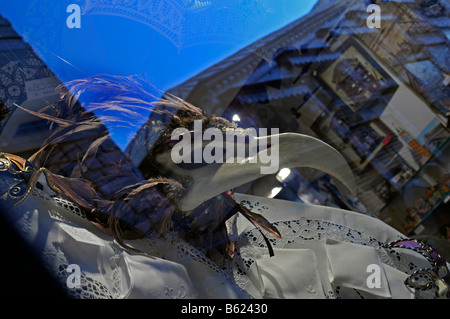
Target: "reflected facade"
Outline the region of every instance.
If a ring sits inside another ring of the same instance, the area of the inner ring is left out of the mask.
[[[277,127],[282,132],[297,132],[317,137],[333,146],[342,153],[351,165],[361,192],[356,195],[338,193],[334,182],[329,177],[314,170],[302,169],[294,170],[282,181],[269,177],[242,187],[241,191],[277,198],[348,208],[378,217],[407,235],[431,235],[447,238],[449,185],[449,85],[449,5],[444,1],[415,1],[382,3],[381,28],[368,28],[366,7],[371,2],[350,1],[319,1],[313,10],[305,17],[262,39],[169,91],[204,109],[208,112],[231,120],[235,117],[241,127]]]
[[[0,165],[2,198],[6,219],[28,239],[56,281],[71,298],[194,298],[367,298],[423,298],[448,297],[449,274],[443,255],[448,261],[450,233],[449,100],[449,1],[319,1],[309,14],[246,47],[163,94],[141,77],[110,74],[95,75],[63,84],[5,19],[0,17],[0,153]],[[172,135],[180,126],[190,138],[213,127],[221,138],[228,129],[245,137],[227,145],[248,151],[245,160],[233,155],[237,163],[195,161],[195,157],[210,146],[190,140],[182,164],[170,156],[180,135]],[[128,11],[101,0],[88,2],[87,12],[124,17],[140,9],[146,14],[127,17],[149,27],[180,19],[179,12],[200,12],[212,19],[204,9],[211,1],[175,1],[153,20],[143,20],[154,9],[142,1],[126,3]],[[242,127],[291,133],[257,145],[258,155],[279,146],[286,166],[274,174],[258,174],[249,162],[256,157]],[[203,39],[187,29],[168,29],[171,42],[178,48]],[[367,6],[376,2],[381,6],[380,28],[370,26]],[[373,289],[366,277],[375,264],[383,278],[383,289]],[[131,141],[126,148],[118,147],[113,130],[119,126]],[[352,193],[341,184],[352,187],[350,169],[359,191]],[[68,281],[72,276],[71,269],[78,269],[78,283]],[[234,27],[239,31],[250,22],[241,20]],[[209,32],[218,36],[221,25],[215,25]],[[301,153],[309,160],[295,162]],[[317,168],[292,168],[306,164]],[[427,244],[407,238],[425,239]]]

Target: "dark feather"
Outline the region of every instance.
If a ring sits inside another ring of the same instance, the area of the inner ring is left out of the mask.
[[[38,112],[25,111],[56,124],[56,128],[40,150],[30,157],[29,161],[38,168],[44,168],[48,179],[64,198],[74,202],[87,212],[92,223],[104,231],[113,235],[119,243],[131,251],[136,251],[125,244],[124,240],[146,236],[162,236],[172,229],[180,231],[186,238],[219,264],[232,257],[234,248],[228,237],[224,222],[232,215],[239,211],[256,226],[277,238],[281,237],[280,232],[261,215],[252,212],[237,203],[228,195],[208,201],[189,214],[180,211],[177,206],[187,184],[176,176],[164,175],[154,158],[165,147],[160,147],[169,139],[173,130],[180,127],[192,129],[195,120],[202,120],[203,128],[216,127],[221,129],[236,128],[234,124],[220,117],[208,116],[199,108],[173,95],[160,92],[139,76],[122,76],[100,75],[74,81],[60,86],[60,100]],[[138,136],[124,154],[110,137],[105,122],[112,126],[141,126]],[[145,154],[139,168],[135,166],[128,154],[134,150]],[[263,233],[271,253],[273,252],[269,242]]]

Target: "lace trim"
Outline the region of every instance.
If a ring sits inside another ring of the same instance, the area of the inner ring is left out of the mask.
[[[147,238],[142,240],[147,242],[149,247],[156,247],[157,251],[155,253],[159,257],[165,259],[172,260],[181,264],[185,264],[187,260],[196,262],[204,265],[216,273],[224,284],[232,286],[240,291],[242,295],[250,298],[247,292],[235,283],[235,278],[227,269],[223,269],[219,267],[198,249],[182,240],[176,233],[170,232],[163,238]],[[175,294],[175,289],[169,288],[165,291],[167,295],[174,298],[180,298],[186,289],[181,286]],[[168,250],[172,255],[175,251],[175,256],[169,256],[163,252]],[[158,249],[159,247],[163,249]]]
[[[122,293],[122,272],[120,268],[120,261],[122,257],[122,251],[120,247],[114,242],[111,242],[110,246],[111,246],[114,251],[114,255],[109,259],[111,264],[112,272],[112,276],[113,280],[112,285],[113,285],[112,290],[112,294],[114,298],[119,298]]]
[[[57,197],[53,197],[54,202],[59,206],[84,219],[88,219],[87,218],[85,214],[79,207],[75,205],[71,202],[61,198]]]
[[[114,295],[105,285],[82,272],[80,278],[80,287],[71,289],[67,287],[67,283],[66,282],[69,275],[67,271],[68,264],[59,264],[58,271],[56,276],[58,281],[62,284],[68,294],[69,298],[80,299],[113,299]]]
[[[316,241],[323,240],[327,238],[360,245],[373,247],[377,252],[382,262],[409,275],[421,268],[413,262],[405,255],[393,249],[387,249],[385,244],[377,239],[368,235],[364,232],[331,222],[319,219],[311,219],[303,217],[296,220],[284,221],[273,223],[284,237],[280,239],[269,238],[270,244],[275,248],[293,248],[303,244],[308,241]],[[241,235],[234,241],[235,247],[235,257],[229,270],[235,281],[242,289],[247,290],[250,283],[248,276],[248,271],[255,261],[257,252],[254,248],[267,248],[265,240],[258,229],[254,228]],[[269,209],[267,206],[261,206],[258,202],[252,203],[246,199],[240,203],[253,211],[262,214]],[[324,291],[325,298],[339,298],[343,297],[341,287],[335,286],[333,291]],[[436,291],[416,291],[416,298],[431,298]],[[353,297],[360,298],[364,298],[360,292],[354,289],[354,293]],[[232,228],[232,221],[229,221],[228,228]],[[345,297],[348,298],[349,291],[345,291]]]
[[[62,290],[66,292],[69,298],[78,299],[109,299],[114,298],[114,291],[112,292],[103,284],[82,271],[80,275],[80,287],[68,288],[67,281],[71,273],[67,271],[69,263],[64,253],[57,242],[52,245],[48,245],[41,254],[44,264],[53,276]]]
[[[308,241],[317,241],[328,238],[375,248],[384,263],[409,275],[420,268],[404,255],[395,250],[386,248],[385,244],[361,231],[345,226],[319,219],[310,219],[302,216],[300,219],[273,223],[284,236],[281,240],[269,238],[271,245],[276,248],[298,247]],[[260,232],[255,228],[241,235],[234,241],[235,247],[235,258],[226,269],[221,269],[201,252],[191,245],[185,242],[175,233],[170,233],[163,239],[145,239],[148,243],[148,247],[162,247],[161,251],[175,252],[176,256],[167,256],[163,253],[156,257],[171,259],[182,264],[188,258],[204,265],[215,272],[221,279],[224,284],[231,285],[237,288],[245,295],[250,283],[248,272],[255,261],[257,252],[254,247],[267,248],[265,241]],[[67,268],[69,264],[63,252],[57,246],[44,248],[43,256],[46,264],[69,295],[74,298],[118,298],[121,294],[121,270],[119,266],[122,250],[115,243],[110,242],[115,254],[110,259],[112,270],[112,290],[85,272],[81,273],[81,288],[68,289],[66,281],[68,277]],[[31,194],[40,198],[55,204],[61,208],[82,218],[87,218],[75,204],[58,197],[51,197],[35,188]],[[18,220],[18,224],[26,234],[30,232],[33,211],[29,210]],[[182,298],[186,296],[186,288],[181,286],[177,289],[170,287],[166,287],[166,295],[172,298]],[[336,286],[332,291],[323,292],[326,298],[337,298],[348,297],[349,289],[343,293],[341,287]],[[256,202],[242,201],[241,203],[253,211],[262,214],[270,208]],[[416,298],[433,298],[436,292],[432,289],[427,291],[416,291]],[[49,213],[56,217],[66,220],[61,214],[54,210],[49,210]],[[363,298],[362,294],[355,290],[353,296]],[[230,231],[233,227],[232,219],[227,224]]]

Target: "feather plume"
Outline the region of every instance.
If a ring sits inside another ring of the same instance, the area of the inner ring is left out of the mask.
[[[238,129],[236,125],[223,118],[207,115],[199,108],[171,94],[160,92],[140,76],[126,76],[100,75],[73,81],[60,86],[60,100],[38,112],[31,111],[19,106],[18,107],[34,115],[51,121],[57,128],[45,142],[41,149],[28,159],[36,168],[45,167],[45,174],[67,200],[71,200],[88,212],[91,222],[104,231],[110,233],[125,247],[131,251],[136,251],[125,244],[124,240],[146,236],[163,236],[170,230],[175,230],[220,265],[233,256],[234,248],[228,237],[224,221],[239,212],[261,231],[272,256],[273,250],[264,232],[275,238],[281,238],[280,232],[262,216],[235,202],[228,192],[207,200],[190,212],[182,212],[179,205],[182,197],[189,189],[190,181],[160,165],[155,158],[160,154],[171,150],[170,138],[173,130],[182,127],[192,130],[195,120],[201,120],[204,128],[216,127],[223,130],[229,128]],[[120,151],[110,136],[109,127],[140,127],[136,137],[125,152]]]

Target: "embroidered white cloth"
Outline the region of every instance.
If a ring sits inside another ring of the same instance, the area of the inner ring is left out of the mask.
[[[228,220],[227,225],[232,240],[236,247],[234,259],[226,269],[219,268],[199,251],[172,232],[163,238],[130,240],[125,243],[147,253],[141,254],[127,252],[111,237],[103,233],[86,219],[80,209],[70,202],[60,198],[48,187],[43,173],[40,178],[43,189],[34,188],[31,194],[19,205],[8,210],[6,214],[16,228],[41,255],[46,266],[71,296],[78,298],[303,298],[399,298],[434,297],[434,290],[419,292],[405,286],[404,281],[407,275],[420,268],[429,267],[427,260],[413,251],[385,249],[384,244],[405,237],[378,219],[357,213],[338,209],[237,194],[236,199],[250,209],[263,215],[278,228],[283,236],[282,240],[270,239],[276,256],[270,257],[264,239],[257,229],[239,214]],[[75,264],[80,270],[80,281],[71,286],[76,274],[70,271]],[[1,178],[2,189],[6,189],[15,183],[7,178]],[[380,270],[376,272],[367,270],[370,265]]]
[[[239,278],[238,282],[255,296],[265,298],[326,298],[331,297],[354,298],[414,298],[414,291],[406,287],[403,282],[411,271],[407,265],[412,265],[411,260],[404,252],[390,252],[383,247],[385,243],[394,241],[405,236],[378,219],[354,212],[339,209],[257,197],[245,195],[238,195],[240,202],[261,213],[280,230],[283,236],[282,240],[270,239],[275,251],[275,257],[269,257],[262,236],[246,221],[238,216],[235,220],[237,237],[236,244],[240,249],[240,256],[244,261],[243,265],[234,265],[234,269],[244,268],[249,275],[240,275],[237,270],[234,277]],[[368,282],[373,274],[379,277],[377,287]],[[375,267],[381,271],[373,273],[370,267]],[[423,267],[425,262],[419,263],[419,267]]]

